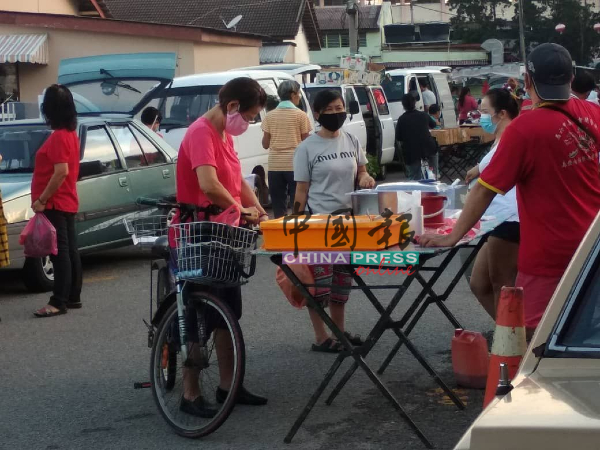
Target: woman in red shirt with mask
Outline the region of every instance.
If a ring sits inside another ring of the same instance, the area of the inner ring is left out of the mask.
[[[269,218],[260,204],[252,189],[242,177],[240,161],[234,148],[232,136],[239,136],[247,130],[250,122],[261,112],[267,101],[266,93],[254,79],[242,77],[227,82],[219,92],[219,103],[207,112],[190,126],[182,142],[177,163],[177,202],[204,207],[213,204],[224,210],[236,205],[244,215],[244,219],[252,224]],[[231,339],[228,332],[220,333],[219,329],[226,328],[226,324],[217,322],[210,325],[214,329],[219,368],[220,382],[215,396],[218,403],[225,402],[232,381],[234,360]],[[199,371],[194,368],[184,368],[183,378],[184,390],[179,409],[185,413],[206,418],[213,417],[217,412],[210,400],[202,397],[199,382]],[[224,300],[239,320],[242,313],[241,287],[204,287],[200,288]],[[265,405],[268,399],[251,393],[242,386],[238,392],[237,403],[251,405]],[[188,330],[196,329],[192,314],[188,319]]]
[[[58,253],[50,256],[54,267],[54,284],[53,293],[48,305],[34,312],[35,317],[50,317],[67,313],[67,308],[81,308],[80,296],[82,285],[82,272],[75,231],[75,215],[78,210],[78,197],[76,187],[79,172],[80,150],[79,140],[76,132],[77,120],[76,110],[71,92],[63,85],[52,85],[46,91],[42,106],[42,113],[53,131],[51,135],[37,152],[31,188],[32,208],[35,213],[44,213],[56,230]]]

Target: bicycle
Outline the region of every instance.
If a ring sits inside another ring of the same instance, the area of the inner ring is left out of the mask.
[[[252,252],[256,248],[257,233],[253,230],[207,221],[197,221],[197,213],[216,214],[215,208],[192,207],[166,200],[140,198],[136,203],[157,208],[162,212],[180,210],[181,223],[173,224],[167,215],[162,214],[153,219],[138,216],[128,220],[127,229],[138,243],[149,242],[153,236],[152,251],[161,263],[153,262],[151,270],[158,270],[156,297],[157,311],[151,318],[148,343],[151,348],[150,381],[154,399],[162,416],[178,435],[191,438],[200,438],[216,431],[227,420],[235,405],[236,396],[243,382],[245,363],[245,348],[241,327],[229,306],[221,299],[211,293],[203,291],[201,287],[212,286],[229,287],[244,284],[255,272],[255,256]],[[183,368],[197,371],[202,397],[206,399],[215,393],[219,378],[217,355],[215,349],[215,336],[217,330],[214,326],[218,320],[222,324],[218,331],[228,333],[233,349],[233,377],[227,396],[214,416],[203,418],[179,411],[179,401],[172,400],[183,397]],[[190,317],[185,314],[195,314],[197,330],[187,330]],[[167,234],[169,228],[176,244],[173,252],[169,245]],[[187,340],[194,331],[197,335],[197,344]],[[153,301],[153,289],[151,276],[151,310]],[[154,226],[157,222],[165,227]],[[217,385],[210,387],[217,380]]]

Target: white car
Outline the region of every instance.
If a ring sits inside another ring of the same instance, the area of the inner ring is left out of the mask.
[[[403,96],[408,93],[413,93],[417,99],[417,109],[423,111],[424,107],[421,93],[419,85],[419,80],[426,80],[431,91],[435,94],[437,101],[442,113],[441,117],[444,128],[454,128],[458,126],[455,108],[448,80],[448,75],[451,70],[449,67],[425,67],[421,68],[415,68],[391,70],[387,71],[381,84],[386,94],[395,124],[399,117],[405,112],[401,101]]]
[[[172,85],[161,93],[161,96],[150,103],[161,111],[163,118],[160,129],[165,139],[173,148],[178,149],[189,126],[197,119],[218,103],[218,94],[223,85],[236,77],[249,77],[255,79],[261,85],[268,95],[277,96],[277,87],[285,80],[294,80],[294,77],[283,72],[268,70],[241,70],[193,75],[173,79]],[[247,131],[240,136],[233,137],[236,150],[242,166],[242,173],[247,176],[255,172],[257,168],[263,167],[265,174],[268,170],[268,151],[262,147],[262,137],[261,122],[267,113],[264,109],[250,125]],[[314,129],[314,120],[306,98],[302,92],[302,102],[300,106],[308,114]]]

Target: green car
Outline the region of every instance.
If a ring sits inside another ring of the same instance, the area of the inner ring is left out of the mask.
[[[81,159],[79,179],[77,186],[80,203],[76,221],[79,248],[83,253],[130,245],[131,241],[123,221],[139,210],[135,200],[139,197],[163,197],[175,194],[175,172],[177,152],[159,136],[134,118],[157,92],[165,88],[174,78],[177,56],[172,53],[145,54],[109,55],[65,60],[61,62],[58,82],[67,85],[74,95],[78,113],[78,132],[81,143]],[[0,123],[0,185],[5,215],[8,222],[9,248],[11,264],[7,269],[22,269],[24,282],[29,290],[39,292],[51,290],[53,285],[53,268],[49,258],[27,258],[19,244],[19,235],[32,215],[30,189],[36,153],[52,132],[41,118],[36,120],[17,121]]]

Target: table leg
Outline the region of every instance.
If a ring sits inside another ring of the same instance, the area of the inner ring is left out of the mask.
[[[340,340],[346,349],[355,360],[355,364],[360,365],[367,375],[400,414],[400,415],[415,432],[427,448],[435,448],[404,410],[396,399],[366,363],[360,354],[356,351],[354,351],[352,345],[331,319],[321,306],[304,286],[288,266],[282,264],[281,257],[271,256],[271,260],[280,267],[292,282],[300,291],[306,299],[308,304],[315,309],[315,310],[334,334]],[[335,374],[343,361],[348,355],[344,352],[339,355],[327,374],[325,378],[300,415],[284,440],[285,443],[290,443],[299,428],[305,420],[316,402]],[[396,294],[397,299],[396,304],[402,296],[401,294]],[[347,266],[350,268],[350,273],[355,274],[351,266]],[[378,323],[383,322],[385,325],[385,320],[381,319]]]
[[[339,354],[335,361],[327,373],[324,379],[312,396],[300,415],[284,439],[284,442],[288,444],[290,443],[300,427],[303,423],[322,394],[333,377],[339,368],[342,362],[347,356]]]
[[[385,330],[391,314],[396,307],[414,279],[413,277],[407,277],[390,302],[381,315],[381,316],[367,337],[363,346],[361,348],[359,353],[365,358],[377,342]],[[358,368],[358,363],[354,362],[336,386],[326,401],[326,404],[331,405],[334,400]],[[353,279],[361,281],[356,283],[363,287],[364,283],[361,277],[353,273]],[[365,295],[369,296],[363,289]]]
[[[403,316],[400,321],[396,324],[398,328],[403,328],[419,307],[429,291],[433,292],[432,288],[438,280],[445,269],[456,254],[458,250],[452,250],[445,256],[443,261],[437,268],[429,280],[423,284],[420,280],[424,281],[418,270],[411,278],[413,277],[421,282],[423,288],[411,306]],[[382,375],[398,352],[403,344],[403,341],[399,341],[388,355],[376,373]],[[422,313],[417,317],[421,318]]]

